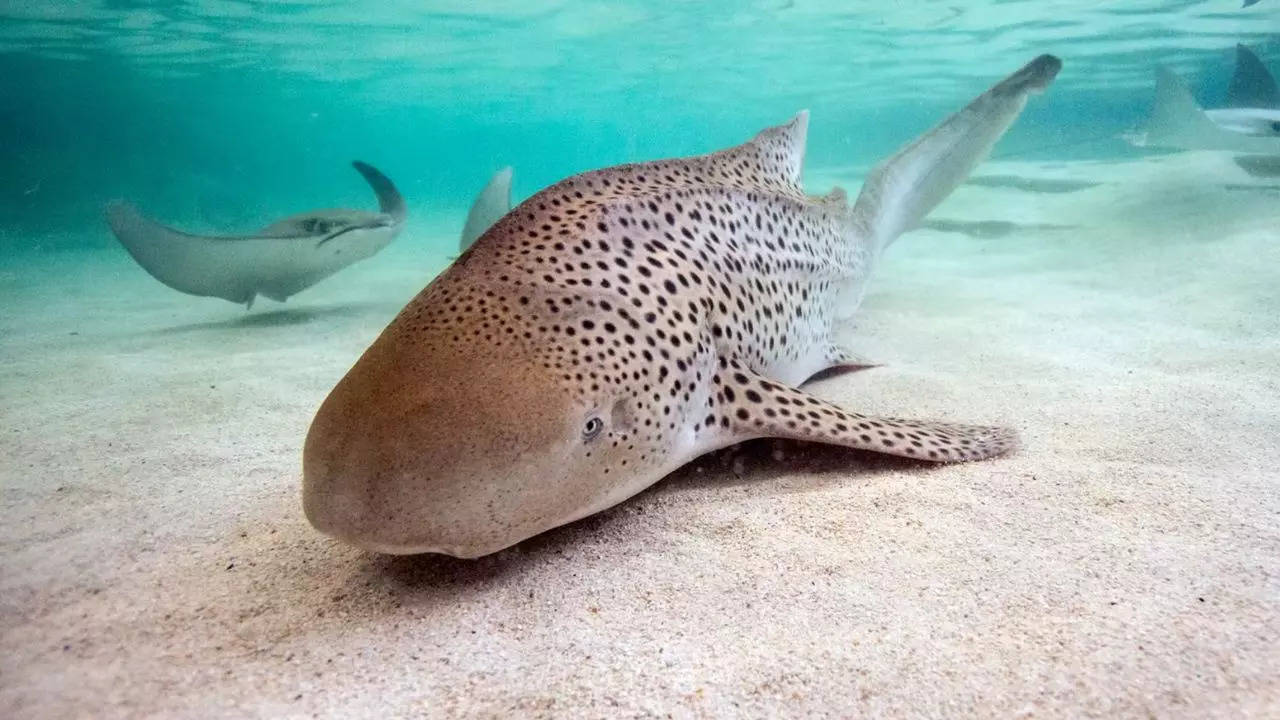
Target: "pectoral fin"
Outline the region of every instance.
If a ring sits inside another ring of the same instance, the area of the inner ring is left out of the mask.
[[[777,437],[823,443],[935,462],[953,462],[985,459],[1003,454],[1017,448],[1016,432],[1005,428],[879,417],[850,412],[798,389],[761,377],[736,361],[727,360],[714,380],[719,431],[738,440],[765,437]]]
[[[882,366],[881,365],[841,346],[831,344],[826,348],[825,353],[826,366],[805,380],[805,384],[817,380],[827,379],[848,373],[860,371]]]

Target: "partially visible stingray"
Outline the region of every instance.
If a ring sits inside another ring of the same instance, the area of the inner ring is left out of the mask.
[[[1236,64],[1234,73],[1229,85],[1225,107],[1230,108],[1261,108],[1280,109],[1280,91],[1275,80],[1256,54],[1242,44],[1238,44],[1236,50]]]
[[[202,236],[185,233],[165,226],[146,218],[132,205],[122,201],[112,201],[106,208],[107,221],[116,237],[135,260],[153,277],[177,291],[198,296],[218,297],[250,307],[259,294],[280,302],[351,264],[374,255],[393,240],[402,229],[407,214],[404,200],[390,180],[374,167],[358,161],[352,164],[373,188],[379,203],[379,212],[345,209],[316,210],[291,216],[266,226],[255,234],[235,236]]]
[[[1263,156],[1241,156],[1234,158],[1234,162],[1242,169],[1252,177],[1267,178],[1280,177],[1280,156],[1275,157]]]
[[[1254,54],[1241,45],[1237,47],[1237,65],[1228,99],[1229,107],[1205,111],[1196,102],[1188,85],[1167,67],[1157,68],[1156,96],[1150,113],[1141,132],[1135,134],[1131,139],[1135,145],[1194,150],[1220,150],[1264,154],[1280,154],[1280,105],[1275,104],[1275,82]],[[1246,105],[1241,103],[1272,103]]]
[[[459,251],[465,251],[487,230],[511,210],[511,185],[513,170],[509,165],[497,171],[473,202],[460,238]]]

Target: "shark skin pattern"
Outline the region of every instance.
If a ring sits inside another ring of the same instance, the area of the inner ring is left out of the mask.
[[[534,195],[502,218],[400,312],[325,400],[312,423],[304,448],[303,506],[309,521],[322,532],[373,551],[401,554],[432,552],[461,557],[479,557],[619,503],[703,453],[758,437],[790,438],[938,462],[981,460],[1016,448],[1016,435],[1008,429],[870,416],[835,406],[797,387],[819,371],[863,362],[831,341],[836,321],[856,310],[875,260],[898,235],[911,228],[966,178],[1018,116],[1030,95],[1046,89],[1062,67],[1058,58],[1040,56],[873,169],[852,209],[839,189],[823,197],[806,196],[800,184],[808,120],[807,111],[739,146],[703,156],[619,166],[573,176]]]

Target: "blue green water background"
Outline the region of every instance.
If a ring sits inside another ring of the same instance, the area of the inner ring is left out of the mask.
[[[220,0],[154,2],[0,1],[0,226],[4,251],[113,243],[100,216],[103,201],[123,196],[161,220],[199,230],[244,231],[291,212],[314,207],[371,205],[373,199],[347,163],[358,157],[380,167],[401,186],[418,226],[460,227],[468,202],[496,168],[513,164],[517,199],[576,171],[623,162],[704,152],[735,143],[805,107],[813,112],[808,168],[866,167],[1034,55],[1050,51],[1065,59],[1065,69],[1049,96],[1033,104],[996,154],[1043,158],[1102,157],[1134,152],[1116,137],[1137,122],[1150,99],[1154,67],[1167,63],[1200,89],[1202,102],[1212,107],[1225,89],[1237,42],[1249,43],[1273,68],[1280,57],[1280,3],[1267,0],[1243,9],[1237,0],[1136,1],[832,2],[777,0],[746,2],[355,2]],[[452,244],[451,236],[409,233],[401,242]]]

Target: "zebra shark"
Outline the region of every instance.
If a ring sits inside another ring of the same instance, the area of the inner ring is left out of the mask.
[[[800,184],[809,116],[806,111],[736,147],[702,156],[619,166],[573,176],[533,195],[499,220],[401,311],[331,392],[313,419],[303,451],[303,506],[310,523],[323,532],[373,551],[398,554],[429,552],[478,557],[618,504],[701,454],[757,437],[791,438],[937,462],[980,460],[1014,449],[1017,435],[1009,429],[871,416],[836,406],[797,387],[816,373],[861,361],[831,339],[835,322],[855,310],[877,258],[965,179],[1019,115],[1030,94],[1046,89],[1061,68],[1059,59],[1045,54],[1026,65],[872,170],[852,208],[839,188],[824,197],[807,196]]]

